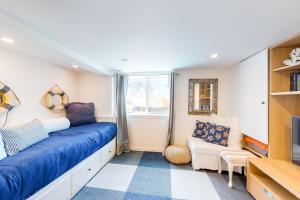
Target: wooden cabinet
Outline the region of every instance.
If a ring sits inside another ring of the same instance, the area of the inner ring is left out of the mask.
[[[255,199],[262,200],[295,200],[300,198],[300,168],[294,165],[289,162],[281,160],[276,160],[267,158],[263,159],[259,158],[251,158],[248,163],[247,180],[247,190]]]
[[[235,86],[236,90],[237,98],[236,104],[237,108],[237,114],[240,120],[240,128],[243,134],[247,135],[260,141],[268,145],[268,49],[267,49],[260,52],[241,62],[238,67],[238,72],[236,76],[237,81]]]

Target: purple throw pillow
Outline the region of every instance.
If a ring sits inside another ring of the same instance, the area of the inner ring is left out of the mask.
[[[95,108],[94,103],[84,103],[74,102],[66,105],[65,107],[67,115],[67,117],[70,121],[71,126],[77,126],[85,124],[94,123],[96,122],[95,112]]]
[[[196,120],[196,127],[194,131],[194,134],[191,136],[203,139],[204,137],[207,133],[207,123],[199,121],[200,120]]]

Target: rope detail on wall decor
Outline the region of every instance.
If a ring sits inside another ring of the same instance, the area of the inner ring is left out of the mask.
[[[6,125],[8,118],[8,113],[15,107],[19,105],[20,105],[20,101],[13,91],[6,85],[0,81],[0,126],[3,127]]]

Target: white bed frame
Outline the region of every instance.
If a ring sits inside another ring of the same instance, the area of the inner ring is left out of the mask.
[[[27,199],[29,200],[68,200],[75,196],[101,169],[107,163],[113,158],[115,154],[116,144],[116,138],[115,138],[93,154],[69,170],[52,182],[40,190],[32,196]]]

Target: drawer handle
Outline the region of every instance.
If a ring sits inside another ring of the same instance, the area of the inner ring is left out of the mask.
[[[273,199],[273,196],[271,192],[270,192],[265,188],[264,187],[263,191],[269,199]]]
[[[89,168],[88,171],[91,171],[91,168]]]

